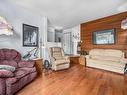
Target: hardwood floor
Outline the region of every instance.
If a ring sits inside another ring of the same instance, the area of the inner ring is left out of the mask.
[[[86,68],[83,66],[78,64],[74,64],[70,69],[66,70],[59,71],[55,72],[50,72],[49,74],[43,73],[43,75],[37,78],[31,83],[25,87],[15,95],[127,95],[127,75],[121,75],[113,73],[95,69],[90,68]]]

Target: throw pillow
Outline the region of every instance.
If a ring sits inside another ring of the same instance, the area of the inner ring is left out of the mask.
[[[12,72],[13,72],[17,69],[15,67],[8,65],[0,65],[0,70],[8,70]]]

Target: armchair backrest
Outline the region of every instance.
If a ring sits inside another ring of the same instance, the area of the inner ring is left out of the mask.
[[[20,61],[21,59],[21,54],[17,51],[13,49],[0,49],[0,60],[9,60]]]
[[[62,48],[60,47],[50,47],[49,50],[49,56],[55,58],[56,59],[64,56],[64,52]]]

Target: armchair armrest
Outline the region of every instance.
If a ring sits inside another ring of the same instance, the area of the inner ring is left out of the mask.
[[[26,60],[28,61],[24,60],[23,61],[19,61],[18,63],[18,67],[28,67],[29,68],[34,67],[35,63],[35,61],[31,60]]]
[[[65,56],[63,57],[67,60],[70,60],[69,56]]]
[[[56,59],[53,57],[51,57],[51,62],[54,62]]]

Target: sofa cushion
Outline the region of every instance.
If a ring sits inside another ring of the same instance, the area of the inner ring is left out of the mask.
[[[57,57],[61,57],[62,55],[62,53],[60,52],[55,52],[54,51],[53,56],[56,60]]]
[[[19,70],[23,70],[29,73],[31,73],[36,72],[36,68],[35,67],[31,68],[23,67],[25,68],[19,68]]]
[[[104,52],[104,49],[92,49],[91,51],[90,49],[89,55],[91,56],[95,55],[99,56],[103,56]]]
[[[89,57],[92,59],[96,59],[94,60],[98,59],[96,60],[102,60],[103,58],[103,56],[97,55],[93,55]]]
[[[27,75],[28,74],[35,72],[36,72],[35,66],[34,68],[18,68],[18,70],[13,73],[15,73],[15,77],[18,79],[19,79]]]
[[[92,58],[90,59],[99,60],[112,61],[116,62],[120,62],[120,58],[118,57],[106,56],[99,56],[95,55],[97,56],[94,55],[90,57]]]
[[[0,60],[13,60],[17,61],[21,60],[21,56],[20,53],[13,49],[0,49]]]
[[[55,62],[53,62],[57,65],[65,63],[64,64],[71,62],[68,60],[64,59],[61,59],[57,60]]]
[[[14,75],[15,74],[10,71],[6,70],[0,70],[0,77],[5,78],[9,77],[13,77]]]
[[[123,52],[119,50],[107,49],[92,49],[89,53],[89,55],[93,56],[92,55],[102,56],[106,56],[117,57],[121,57],[119,58],[123,57]]]
[[[8,60],[12,60],[13,59],[17,56],[17,52],[13,50],[5,50],[7,51],[3,53],[5,53],[5,58]]]
[[[60,52],[61,50],[61,48],[57,47],[51,49],[53,50],[51,51],[56,52]]]
[[[0,78],[0,95],[6,95],[6,80],[4,78]]]
[[[0,64],[3,65],[7,65],[12,66],[16,68],[18,67],[17,62],[13,60],[0,60]]]
[[[106,49],[105,48],[104,55],[105,56],[113,57],[122,58],[123,56],[123,52],[119,50]]]
[[[57,47],[56,48],[52,48],[52,55],[54,58],[61,57],[62,56],[61,49],[62,48]]]
[[[103,56],[103,60],[102,58],[101,60],[109,61],[120,62],[120,58],[118,57],[107,56]]]
[[[25,61],[19,61],[18,63],[18,67],[28,67],[29,68],[34,67],[35,61],[30,60],[32,61],[27,61],[23,60]]]
[[[18,79],[14,77],[10,78],[7,78],[6,80],[6,84],[12,84],[18,81]]]
[[[7,78],[6,81],[7,84],[11,84],[15,83],[22,78],[31,73],[36,72],[35,66],[34,68],[18,68],[18,70],[16,70],[14,74],[15,76],[11,78]]]

